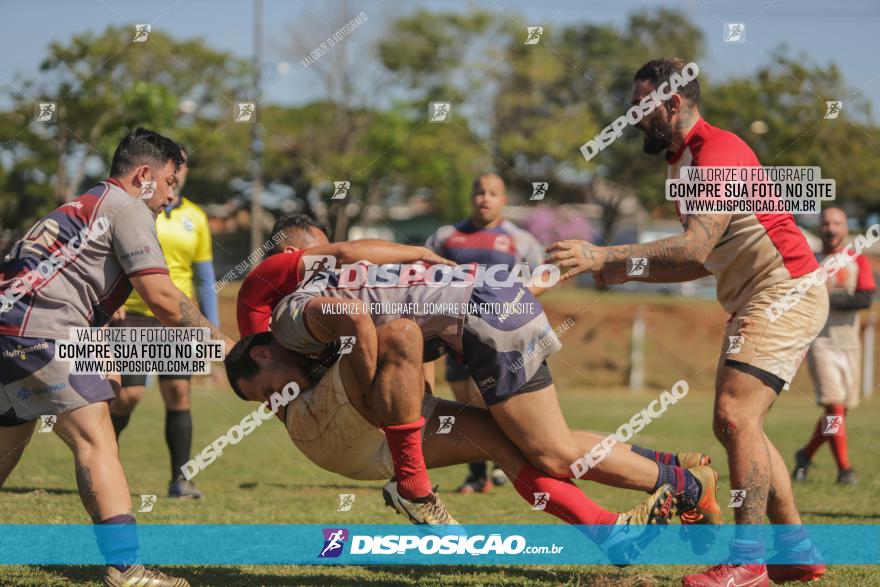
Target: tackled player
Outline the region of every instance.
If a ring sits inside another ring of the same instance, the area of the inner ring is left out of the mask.
[[[603,438],[594,434],[570,431],[563,418],[544,358],[560,345],[556,339],[542,354],[526,352],[530,342],[552,331],[542,310],[533,316],[514,316],[502,323],[490,324],[491,316],[411,315],[432,353],[442,346],[462,351],[471,376],[480,383],[492,416],[508,439],[512,440],[525,459],[523,467],[508,472],[519,492],[530,501],[541,486],[555,496],[546,510],[574,524],[607,524],[619,517],[590,502],[569,480],[572,464]],[[408,300],[439,303],[459,300],[457,307],[489,301],[522,294],[540,310],[538,303],[522,286],[495,290],[487,287],[426,287],[424,283],[392,288],[373,287],[351,288],[337,287],[335,273],[320,279],[312,273],[309,280],[327,285],[318,292],[300,286],[305,274],[303,252],[312,258],[334,254],[334,248],[356,249],[364,244],[363,252],[346,252],[355,259],[377,254],[374,246],[359,242],[330,244],[321,228],[304,218],[298,230],[287,230],[288,252],[268,258],[249,275],[239,293],[239,325],[243,335],[226,366],[235,390],[248,399],[261,399],[287,382],[292,368],[288,355],[295,350],[301,353],[318,352],[347,332],[338,315],[322,315],[323,304],[343,301],[376,309],[388,301]],[[657,462],[639,455],[626,445],[618,445],[601,465],[590,471],[586,477],[615,486],[650,491],[658,512],[670,508],[672,493],[678,501],[678,514],[696,510],[700,514],[691,521],[720,523],[720,513],[713,499],[717,479],[711,468],[699,466],[704,459],[697,452],[681,456],[689,471],[673,463],[676,456],[658,452]],[[391,386],[395,393],[410,393],[421,401],[423,384],[418,365],[426,358],[421,346],[409,345],[406,353],[408,369],[416,372],[413,387]],[[398,318],[366,309],[345,316],[353,322],[367,317],[379,327]],[[403,259],[420,258],[424,249],[384,243],[405,250]],[[523,356],[531,357],[519,370],[507,368]],[[261,333],[269,327],[269,314],[274,306],[271,337]],[[494,334],[494,344],[479,339]],[[345,389],[333,392],[345,401]],[[535,423],[535,414],[541,414],[544,421]],[[324,416],[333,419],[336,408]],[[393,492],[393,481],[385,489]],[[668,483],[672,492],[664,495]]]

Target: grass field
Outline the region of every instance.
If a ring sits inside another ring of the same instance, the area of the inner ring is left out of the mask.
[[[713,301],[689,300],[684,305],[671,298],[632,295],[606,296],[564,289],[543,300],[553,324],[574,316],[576,325],[562,337],[565,347],[551,362],[566,416],[573,427],[610,432],[645,406],[660,391],[682,377],[691,383],[691,393],[635,438],[637,444],[669,450],[700,450],[710,453],[722,476],[719,501],[729,492],[724,455],[711,433],[712,379],[725,316]],[[379,483],[352,482],[323,471],[307,462],[296,450],[277,421],[267,422],[196,478],[207,497],[199,502],[180,502],[163,498],[169,476],[162,404],[155,389],[151,389],[122,438],[121,454],[136,506],[142,493],[161,496],[152,513],[137,514],[139,523],[321,523],[325,524],[402,523],[382,502]],[[631,585],[680,585],[679,577],[698,568],[672,565],[628,568],[556,566],[464,567],[352,567],[310,566],[188,567],[174,570],[196,585]],[[827,446],[817,456],[810,482],[794,488],[805,523],[880,524],[880,427],[880,401],[876,397],[856,409],[847,420],[851,457],[862,479],[857,488],[835,486],[836,471]],[[36,434],[19,466],[0,493],[0,520],[4,523],[87,523],[76,492],[70,454],[54,434]],[[463,479],[463,466],[432,472],[451,511],[462,523],[553,523],[556,519],[530,510],[511,487],[502,487],[487,495],[460,496],[449,493]],[[806,441],[820,412],[812,403],[812,389],[803,371],[771,412],[766,430],[789,462],[795,449]],[[194,452],[199,450],[242,418],[250,408],[227,391],[196,388],[193,399],[195,424]],[[0,567],[1,586],[98,585],[102,570],[96,567],[18,567]],[[623,388],[631,316],[637,305],[647,306],[647,391],[634,394]],[[880,585],[876,567],[832,567],[822,585]],[[587,483],[582,485],[592,498],[608,508],[624,510],[642,498],[642,494]],[[337,513],[338,493],[357,494],[352,512]],[[235,289],[229,288],[221,303],[227,317]],[[439,394],[448,396],[448,389],[441,384]]]

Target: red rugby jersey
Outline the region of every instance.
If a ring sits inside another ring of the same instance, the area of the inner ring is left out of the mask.
[[[237,321],[241,337],[256,333],[268,331],[273,309],[283,297],[296,291],[302,277],[298,272],[299,262],[305,250],[294,252],[286,252],[273,255],[264,260],[251,271],[242,284],[237,300]]]
[[[804,236],[790,214],[733,214],[727,229],[710,253],[703,266],[717,278],[717,298],[726,311],[733,313],[743,306],[756,292],[780,282],[803,276],[818,268],[818,264]],[[669,179],[678,179],[683,166],[706,166],[710,167],[733,166],[741,167],[761,165],[751,148],[736,134],[712,126],[701,118],[689,133],[680,149],[674,153],[667,153]]]

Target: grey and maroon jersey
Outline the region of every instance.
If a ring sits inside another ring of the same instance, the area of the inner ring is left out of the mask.
[[[401,286],[354,285],[358,280],[341,281],[337,272],[309,268],[320,256],[303,255],[306,271],[298,289],[278,302],[272,315],[271,332],[283,347],[302,353],[320,352],[325,345],[317,340],[308,329],[303,316],[307,304],[316,298],[330,298],[320,310],[324,313],[342,313],[341,309],[334,309],[333,299],[364,301],[374,323],[378,326],[399,318],[409,318],[419,325],[425,342],[426,361],[435,359],[434,350],[443,345],[458,356],[477,385],[487,405],[494,405],[515,394],[542,389],[553,383],[544,360],[562,347],[559,338],[534,296],[521,284],[494,287],[483,284],[463,283],[458,287],[450,283],[439,287],[418,279]],[[504,282],[509,275],[505,270],[497,277]],[[363,262],[359,267],[377,267]]]
[[[40,220],[16,243],[0,265],[0,335],[66,340],[72,327],[102,327],[133,291],[129,277],[168,271],[156,233],[156,219],[143,200],[130,195],[111,179],[97,185],[86,193],[59,207]]]
[[[317,270],[311,265],[323,256],[311,257],[307,254],[302,257],[305,264],[304,276],[296,291],[285,297],[274,307],[271,326],[272,333],[284,347],[304,353],[317,352],[324,346],[308,334],[301,319],[297,319],[309,301],[317,297],[327,297],[347,300],[356,299],[367,303],[374,322],[377,326],[399,318],[411,319],[420,326],[425,340],[439,339],[460,352],[463,320],[465,313],[462,309],[470,300],[473,284],[461,282],[440,287],[428,284],[424,279],[416,279],[408,285],[384,286],[344,285],[340,285],[340,276],[338,272]],[[436,308],[445,306],[451,311],[428,313],[421,310],[429,307]],[[357,267],[365,270],[378,267],[367,263],[358,263]],[[335,311],[331,304],[327,309],[327,313]]]

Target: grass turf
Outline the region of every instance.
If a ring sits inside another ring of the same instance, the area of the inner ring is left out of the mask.
[[[199,502],[164,499],[169,473],[163,433],[163,408],[157,390],[151,388],[122,437],[121,454],[137,508],[139,493],[160,495],[153,512],[138,514],[139,523],[404,523],[382,504],[380,483],[352,482],[315,468],[296,451],[278,421],[267,422],[196,478],[207,498]],[[557,566],[389,567],[278,566],[194,567],[171,569],[197,585],[464,585],[679,585],[681,576],[698,568],[671,565],[626,568]],[[862,479],[857,487],[835,486],[835,468],[827,446],[818,454],[808,483],[795,486],[798,504],[806,523],[880,523],[876,501],[880,484],[880,431],[875,424],[880,415],[880,403],[875,399],[854,410],[848,419],[851,458]],[[74,485],[72,460],[67,449],[54,434],[35,434],[21,462],[0,493],[0,519],[5,523],[87,523]],[[712,397],[708,389],[692,389],[690,394],[644,430],[634,441],[644,446],[675,450],[700,450],[710,453],[722,477],[718,500],[723,500],[729,489],[724,454],[710,432]],[[458,496],[450,492],[463,478],[463,466],[431,472],[452,512],[463,523],[553,523],[556,519],[530,510],[509,485],[485,495]],[[571,426],[609,432],[655,397],[649,392],[634,394],[622,389],[600,391],[584,388],[563,390],[560,398]],[[778,402],[767,421],[767,432],[787,459],[811,432],[820,413],[806,393],[794,389]],[[197,388],[193,397],[195,425],[194,448],[196,452],[241,419],[249,407],[227,392]],[[0,586],[99,585],[102,570],[96,567],[42,567],[0,566]],[[877,567],[832,567],[822,584],[837,585],[878,585]],[[587,483],[582,485],[594,500],[612,509],[626,509],[643,497],[638,493]],[[353,511],[336,512],[338,493],[356,493]]]

